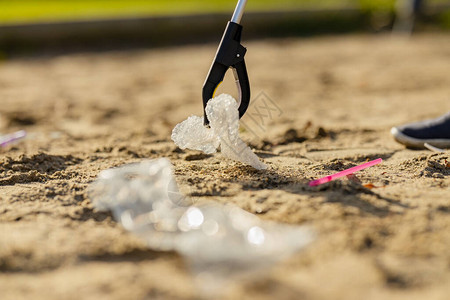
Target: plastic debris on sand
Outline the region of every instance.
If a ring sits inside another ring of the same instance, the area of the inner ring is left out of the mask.
[[[115,219],[121,223],[123,227],[145,240],[151,249],[163,251],[176,251],[185,257],[203,293],[219,293],[224,286],[245,275],[261,275],[258,271],[268,267],[308,245],[315,238],[312,230],[306,227],[281,224],[261,220],[256,216],[234,206],[215,203],[198,206],[192,205],[191,200],[180,193],[173,175],[172,166],[169,160],[162,158],[103,171],[90,188],[90,196],[96,208],[102,210],[111,210]]]
[[[3,135],[0,136],[0,147],[5,147],[18,141],[26,137],[26,131],[22,130],[9,134]]]
[[[232,96],[226,94],[222,94],[208,101],[206,112],[210,124],[210,128],[205,127],[203,123],[203,117],[195,116],[191,116],[186,120],[176,126],[172,132],[172,139],[179,148],[184,149],[200,150],[207,154],[215,153],[220,146],[222,154],[226,157],[249,165],[259,170],[268,168],[245,143],[239,136],[239,118],[238,105],[236,101]]]

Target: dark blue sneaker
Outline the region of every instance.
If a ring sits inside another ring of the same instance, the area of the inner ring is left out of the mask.
[[[394,137],[396,141],[409,147],[414,148],[424,148],[424,144],[427,143],[433,146],[441,148],[450,148],[450,111],[448,113],[438,118],[404,125],[392,128],[391,133]]]

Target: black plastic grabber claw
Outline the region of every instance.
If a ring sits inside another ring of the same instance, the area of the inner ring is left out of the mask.
[[[232,68],[239,94],[239,119],[244,115],[249,105],[250,99],[250,86],[244,57],[246,53],[246,48],[241,45],[241,41],[242,27],[239,23],[245,8],[246,0],[240,0],[238,3],[232,19],[228,24],[226,28],[215,57],[204,84],[202,93],[204,112],[204,121],[205,125],[209,125],[205,110],[209,100],[214,97],[215,92],[223,80],[227,70]]]

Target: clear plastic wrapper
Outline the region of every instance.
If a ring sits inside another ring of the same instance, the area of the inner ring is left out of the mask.
[[[243,275],[254,274],[263,268],[269,267],[280,260],[304,247],[313,240],[313,232],[306,227],[286,225],[265,221],[235,206],[215,203],[199,206],[191,205],[191,201],[179,193],[173,175],[171,162],[164,158],[124,166],[102,172],[90,188],[90,196],[96,208],[102,210],[111,210],[115,219],[127,229],[145,240],[151,249],[166,251],[173,250],[185,257],[195,275],[204,291],[208,292],[220,290],[224,284]]]
[[[203,118],[196,116],[192,116],[175,127],[172,133],[172,139],[179,148],[184,149],[200,150],[208,154],[215,153],[219,146],[223,155],[228,158],[242,162],[260,170],[267,168],[239,136],[239,118],[238,105],[236,101],[232,96],[226,94],[222,94],[209,101],[205,111],[210,122],[210,128],[203,126]]]
[[[220,145],[220,139],[213,130],[206,128],[203,124],[204,121],[202,117],[196,116],[190,116],[189,118],[176,126],[173,131],[171,136],[176,145],[182,149],[186,149],[197,150],[201,151],[207,154],[211,154],[217,152],[217,149]]]

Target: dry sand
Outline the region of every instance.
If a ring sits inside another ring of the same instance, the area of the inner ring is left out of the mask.
[[[450,182],[449,155],[409,150],[396,143],[389,134],[389,127],[411,121],[437,116],[450,110],[450,40],[448,35],[417,35],[411,40],[393,39],[389,36],[348,36],[249,42],[247,59],[254,101],[243,121],[242,136],[269,167],[268,171],[256,171],[239,163],[225,160],[220,154],[210,156],[178,149],[170,139],[171,128],[191,114],[201,114],[201,87],[217,45],[113,53],[68,55],[51,58],[6,61],[0,64],[1,133],[24,129],[29,132],[28,140],[0,151],[0,299],[196,299],[198,294],[192,278],[183,261],[177,254],[154,252],[119,226],[109,214],[95,211],[85,189],[103,169],[151,158],[168,157],[173,162],[178,182],[184,192],[198,202],[215,201],[235,204],[265,219],[294,224],[309,224],[318,230],[318,238],[311,246],[255,279],[247,281],[229,291],[228,299],[450,299]],[[385,160],[383,164],[358,173],[359,183],[345,179],[316,188],[308,188],[307,181],[379,157]],[[235,91],[231,80],[222,87],[223,92]]]

